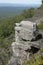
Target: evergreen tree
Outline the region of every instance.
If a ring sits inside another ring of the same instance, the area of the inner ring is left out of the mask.
[[[42,0],[42,4],[43,4],[43,0]]]

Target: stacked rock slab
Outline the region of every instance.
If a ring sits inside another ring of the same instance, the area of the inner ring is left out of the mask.
[[[20,23],[16,23],[15,32],[15,36],[17,43],[19,40],[19,42],[23,39],[28,40],[26,41],[30,40],[29,41],[33,38],[34,38],[38,35],[39,31],[38,32],[37,24],[29,21],[23,21]],[[35,36],[34,34],[35,32]]]
[[[33,51],[31,47],[32,47],[32,46],[38,49],[40,49],[40,41],[39,40],[35,41],[36,37],[39,35],[39,31],[37,27],[37,24],[29,21],[21,21],[20,23],[16,23],[15,32],[15,42],[12,43],[13,54],[13,58],[10,60],[8,65],[22,65],[23,64],[25,60],[30,60],[30,56],[29,58],[30,54],[34,53],[34,49]],[[34,39],[34,41],[30,41],[33,39]],[[12,63],[12,61],[13,61],[13,62]]]

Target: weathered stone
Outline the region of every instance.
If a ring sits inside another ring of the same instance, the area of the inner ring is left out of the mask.
[[[22,65],[23,64],[25,60],[30,60],[30,57],[32,60],[32,54],[36,53],[40,50],[41,46],[41,41],[38,40],[40,39],[36,40],[35,40],[37,36],[38,34],[39,36],[39,30],[37,28],[37,24],[35,23],[33,23],[29,21],[23,21],[20,23],[16,23],[15,32],[15,42],[12,43],[13,56],[9,62],[8,65]],[[35,39],[32,41],[30,40]],[[31,54],[31,58],[30,56]]]

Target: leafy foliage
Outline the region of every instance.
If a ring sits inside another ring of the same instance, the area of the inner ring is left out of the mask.
[[[24,16],[26,18],[30,18],[34,15],[35,11],[35,9],[34,8],[30,8],[32,9],[24,10],[24,13],[23,11],[22,16]]]
[[[35,11],[35,9],[31,8],[32,9],[24,10],[22,13],[22,14],[15,16],[11,18],[6,19],[8,18],[0,20],[0,47],[1,51],[0,49],[0,55],[1,61],[3,64],[1,65],[7,65],[7,63],[10,58],[12,54],[11,45],[12,42],[15,41],[14,38],[15,30],[14,29],[16,21],[17,23],[20,22],[20,21],[25,19],[26,18],[30,18],[34,15]],[[43,29],[43,25],[42,24],[38,26],[40,27],[38,28]],[[29,63],[31,62],[26,61],[25,65],[30,65]],[[38,62],[36,60],[36,65],[39,65],[37,64],[40,60],[39,61],[40,58],[40,56],[38,60],[37,58]],[[32,65],[35,65],[35,62],[31,64]],[[41,64],[40,63],[40,65],[41,65]]]
[[[42,30],[43,30],[43,23],[42,23],[38,25],[38,28]]]
[[[11,45],[11,44],[14,40],[14,36],[15,30],[14,32],[15,23],[18,22],[16,23],[21,22],[19,21],[26,19],[24,18],[29,18],[33,16],[35,11],[34,9],[28,9],[30,10],[23,11],[23,13],[19,15],[15,16],[11,18],[6,19],[8,18],[0,20],[0,50],[1,48],[0,53],[0,58],[2,59],[0,59],[2,63],[2,65],[7,65],[7,63],[10,58],[12,54],[11,47],[10,49]]]
[[[43,48],[41,51],[40,49],[41,53],[39,54],[37,54],[33,55],[33,57],[31,61],[26,60],[23,65],[43,65],[43,56],[40,54],[43,53],[43,50],[42,52]]]
[[[43,0],[42,0],[42,4],[43,4]]]
[[[35,9],[34,11],[34,9],[31,9],[27,10],[26,11],[24,10],[22,14],[14,17],[14,18],[7,19],[0,21],[0,37],[4,37],[4,38],[12,34],[13,32],[14,34],[14,27],[16,22],[21,22],[19,21],[26,19],[24,18],[29,18],[33,16],[34,14]]]

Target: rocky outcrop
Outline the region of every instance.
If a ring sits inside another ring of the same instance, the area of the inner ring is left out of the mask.
[[[40,49],[42,46],[41,46],[41,43],[43,43],[43,41],[42,41],[42,34],[39,32],[39,30],[38,31],[37,24],[36,23],[33,23],[29,21],[22,21],[21,23],[16,23],[16,27],[15,27],[15,42],[12,43],[12,50],[13,50],[13,55],[10,61],[8,62],[8,65],[22,65],[24,63],[25,60],[29,60],[32,59],[32,54],[35,54],[38,53],[40,51]],[[38,36],[38,39],[37,36]],[[37,38],[37,41],[36,38]],[[39,36],[38,35],[39,35]],[[40,36],[41,36],[41,37]],[[40,37],[40,38],[39,37]],[[43,44],[42,44],[43,45]]]

